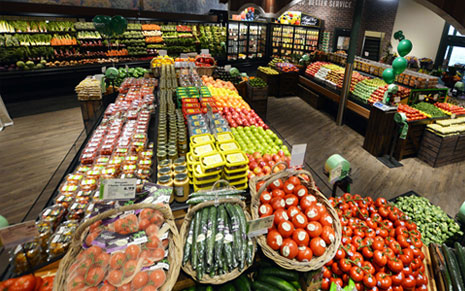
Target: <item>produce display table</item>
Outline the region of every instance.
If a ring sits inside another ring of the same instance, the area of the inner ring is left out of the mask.
[[[279,75],[279,87],[277,97],[291,96],[295,96],[297,92],[297,89],[296,91],[299,76],[299,72],[283,72],[278,70],[280,74]]]
[[[465,160],[465,135],[440,136],[428,130],[425,130],[424,136],[421,142],[419,152],[418,154],[419,158],[433,167],[438,167],[453,163],[459,162]]]
[[[280,80],[279,82],[280,75],[278,74],[275,75],[267,74],[259,70],[257,70],[257,77],[259,77],[263,79],[268,85],[268,96],[277,96],[279,92],[279,90]]]

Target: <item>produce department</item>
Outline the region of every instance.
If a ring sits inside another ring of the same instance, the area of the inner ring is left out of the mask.
[[[310,291],[385,291],[465,291],[465,204],[456,184],[464,179],[462,166],[465,159],[465,109],[460,97],[465,89],[459,79],[450,86],[445,76],[436,76],[431,70],[413,68],[411,33],[392,30],[396,53],[388,54],[392,61],[380,56],[370,58],[375,33],[367,34],[363,43],[364,57],[354,57],[346,31],[335,29],[334,47],[329,44],[330,34],[323,20],[302,11],[288,11],[272,19],[253,6],[225,14],[213,10],[207,15],[166,14],[179,20],[163,22],[164,12],[146,12],[142,0],[138,9],[123,12],[128,17],[100,15],[78,17],[74,14],[62,17],[4,15],[0,20],[0,78],[16,81],[38,74],[34,86],[46,79],[80,77],[73,85],[73,101],[85,126],[54,174],[24,215],[9,225],[7,219],[12,201],[1,201],[0,218],[1,265],[0,290],[102,291],[107,290],[160,291],[240,291],[245,290]],[[6,90],[7,107],[0,103],[0,126],[8,125],[10,102],[10,90]],[[26,127],[15,115],[13,128],[42,126],[39,116]],[[373,191],[361,192],[360,184],[373,184]],[[438,193],[416,193],[428,185]],[[27,107],[47,102],[37,96]],[[404,183],[415,190],[396,192]],[[323,6],[317,0],[301,6]],[[15,169],[24,169],[23,162],[14,162]],[[453,28],[452,40],[460,36],[458,30]],[[49,107],[68,107],[65,101]],[[113,7],[100,10],[114,15]],[[56,84],[57,92],[68,86]],[[341,9],[353,9],[346,2]],[[37,144],[50,142],[49,136]],[[353,138],[355,131],[364,138]]]

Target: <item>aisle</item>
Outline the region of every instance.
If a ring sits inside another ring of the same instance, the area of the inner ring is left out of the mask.
[[[465,162],[450,165],[438,168],[433,168],[416,158],[402,160],[403,167],[395,169],[390,169],[386,167],[362,148],[364,137],[347,126],[337,127],[333,118],[313,108],[298,97],[286,98],[276,98],[270,97],[268,103],[267,121],[291,144],[307,143],[306,163],[321,177],[325,179],[323,168],[325,160],[334,153],[339,153],[352,163],[352,176],[354,180],[352,187],[352,193],[358,193],[364,196],[369,195],[373,197],[383,196],[387,198],[393,197],[411,190],[415,191],[430,199],[432,203],[438,205],[450,215],[454,215],[458,210],[461,203],[465,198],[464,190],[465,180]]]
[[[80,107],[69,109],[22,117],[14,119],[15,124],[0,133],[0,214],[6,217],[11,224],[21,221],[56,169],[76,139],[83,129]]]

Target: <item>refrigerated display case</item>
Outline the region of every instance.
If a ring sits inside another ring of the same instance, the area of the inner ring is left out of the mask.
[[[264,58],[266,54],[267,28],[267,23],[248,22],[234,21],[229,21],[228,26],[227,61],[246,60],[251,60]]]
[[[320,32],[320,28],[318,27],[297,26],[278,24],[271,24],[272,34],[271,46],[272,45],[271,53],[273,57],[279,57],[293,54],[302,55],[306,52],[312,51],[318,49]]]

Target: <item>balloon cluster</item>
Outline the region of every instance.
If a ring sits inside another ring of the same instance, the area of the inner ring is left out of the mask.
[[[106,37],[111,37],[115,35],[121,35],[126,31],[128,22],[124,17],[117,15],[112,17],[104,15],[97,15],[93,18],[93,22],[96,30],[102,35]]]
[[[411,41],[405,38],[402,31],[398,31],[394,34],[394,38],[400,41],[397,47],[397,51],[400,56],[395,59],[392,64],[392,68],[387,68],[383,71],[382,76],[385,82],[389,84],[388,88],[388,92],[395,94],[398,89],[397,85],[393,84],[395,77],[403,72],[407,68],[408,62],[404,57],[412,50],[413,46]]]

